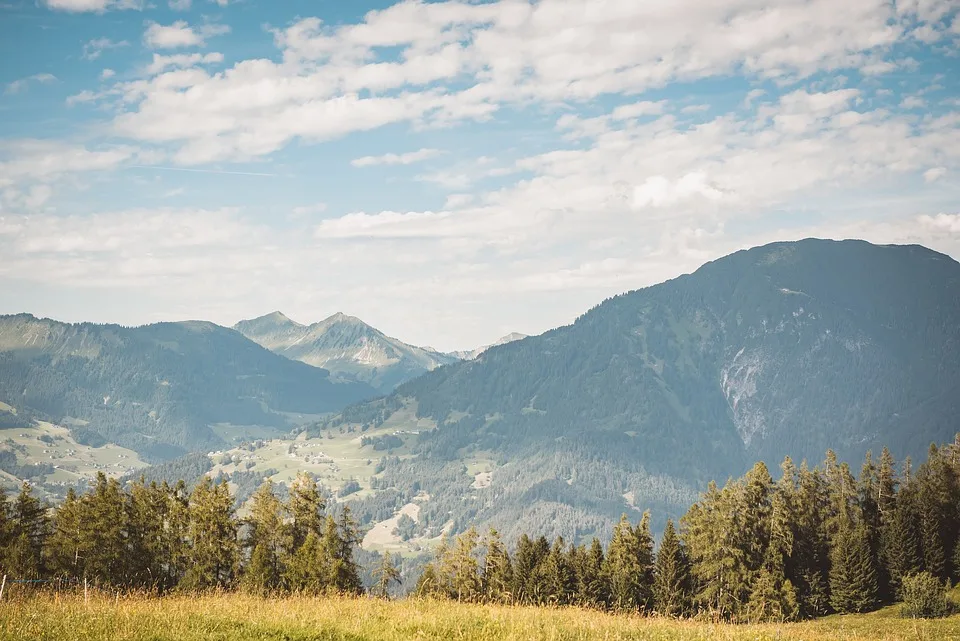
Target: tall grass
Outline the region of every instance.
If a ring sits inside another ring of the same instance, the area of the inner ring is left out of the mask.
[[[426,600],[382,601],[373,599],[336,597],[320,598],[294,597],[267,599],[235,594],[159,597],[92,594],[86,603],[82,593],[47,593],[14,595],[0,604],[0,640],[58,641],[81,640],[101,641],[286,640],[390,641],[404,639],[516,640],[583,640],[587,639],[665,641],[830,641],[960,640],[960,616],[933,621],[898,619],[896,607],[866,615],[836,616],[797,624],[735,625],[649,618],[632,615],[616,615],[587,610],[475,605]]]

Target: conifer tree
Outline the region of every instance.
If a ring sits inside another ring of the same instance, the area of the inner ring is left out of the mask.
[[[578,591],[580,603],[594,607],[605,607],[609,602],[609,587],[604,570],[605,557],[602,545],[598,539],[594,537],[589,548],[581,556],[581,561],[578,572]]]
[[[482,591],[485,598],[490,601],[502,603],[508,602],[512,599],[510,592],[513,581],[513,572],[510,557],[496,529],[491,528],[485,542],[485,548],[484,563],[482,573]]]
[[[331,578],[332,574],[331,563],[332,559],[328,555],[320,536],[311,531],[307,534],[303,544],[299,546],[290,558],[285,569],[285,579],[290,589],[296,592],[314,595],[320,594],[327,590],[332,589]]]
[[[187,568],[181,583],[186,590],[198,590],[230,586],[235,579],[239,563],[239,548],[237,538],[237,525],[233,517],[233,502],[225,479],[215,485],[209,477],[205,477],[194,489],[189,499],[189,516],[188,537],[190,544],[187,554]]]
[[[133,484],[126,501],[128,571],[128,585],[150,588],[160,588],[163,584],[164,560],[163,556],[164,520],[168,500],[163,490],[154,483],[147,487],[142,478]]]
[[[649,536],[649,514],[645,513],[640,525],[635,530],[631,525],[625,513],[615,528],[605,561],[604,572],[609,580],[611,605],[618,609],[640,609],[648,606],[652,581],[652,541]]]
[[[330,561],[330,575],[328,581],[329,588],[339,593],[350,594],[361,594],[363,590],[362,582],[359,575],[359,568],[354,558],[353,551],[359,540],[359,533],[355,523],[352,518],[349,506],[344,505],[339,514],[339,518],[335,519],[331,516],[327,516],[322,543],[325,555]]]
[[[325,502],[319,491],[316,480],[310,475],[305,472],[300,472],[290,486],[289,513],[292,518],[290,547],[295,551],[304,543],[309,533],[313,532],[319,537],[323,536],[324,524],[323,511],[325,507]]]
[[[85,557],[82,553],[81,542],[82,523],[84,516],[82,511],[83,507],[73,488],[69,488],[63,503],[55,511],[52,531],[46,547],[46,554],[50,570],[53,575],[60,578],[78,578],[83,576],[83,572]]]
[[[877,603],[878,589],[874,557],[871,552],[868,534],[863,523],[842,525],[835,539],[831,557],[830,586],[830,602],[832,607],[840,613],[864,612],[873,609]]]
[[[797,492],[794,497],[794,520],[795,536],[792,563],[801,612],[805,616],[819,616],[827,613],[829,609],[828,573],[829,569],[829,548],[825,533],[824,521],[828,502],[825,482],[817,469],[810,470],[803,461],[798,474]]]
[[[94,490],[84,497],[84,516],[82,520],[81,545],[85,555],[85,574],[94,585],[112,585],[122,583],[126,577],[126,562],[130,559],[126,554],[127,515],[125,503],[126,497],[117,479],[108,479],[102,472],[98,472]]]
[[[401,575],[400,571],[396,566],[389,552],[385,552],[378,567],[372,572],[376,583],[374,590],[374,595],[380,598],[388,599],[390,586],[394,583],[400,583],[401,579]]]
[[[31,485],[24,480],[18,495],[13,502],[10,519],[10,531],[11,547],[5,563],[7,571],[14,576],[23,579],[39,579],[44,573],[43,547],[48,534],[49,525],[46,506],[34,496]]]
[[[476,550],[480,536],[472,526],[457,538],[449,556],[446,566],[451,580],[451,596],[457,600],[469,602],[477,600],[481,594],[480,581],[479,563],[476,557]]]
[[[284,516],[281,502],[272,491],[272,484],[266,480],[253,495],[250,517],[246,520],[249,530],[246,543],[250,551],[250,561],[244,573],[241,584],[245,590],[258,594],[267,594],[280,588],[284,572],[282,565]]]
[[[676,532],[672,519],[668,518],[655,562],[653,591],[654,609],[663,616],[682,616],[689,607],[688,598],[689,571],[687,558]]]

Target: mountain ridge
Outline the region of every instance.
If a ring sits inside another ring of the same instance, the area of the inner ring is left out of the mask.
[[[129,328],[113,324],[65,323],[24,313],[0,317],[0,399],[14,406],[30,408],[57,421],[67,417],[80,420],[78,442],[95,433],[97,437],[131,448],[156,461],[225,443],[209,426],[215,423],[252,424],[281,428],[288,424],[281,412],[319,414],[333,412],[352,402],[377,395],[371,387],[358,383],[335,384],[328,371],[285,359],[243,337],[239,332],[205,321],[162,322]]]
[[[233,328],[255,342],[284,357],[327,369],[343,380],[367,383],[384,393],[389,393],[399,384],[435,368],[455,362],[455,356],[408,344],[387,335],[356,317],[338,312],[320,321],[307,325],[293,321],[279,311],[255,318],[239,321]]]

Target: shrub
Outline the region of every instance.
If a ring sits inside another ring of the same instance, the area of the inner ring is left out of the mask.
[[[903,602],[901,610],[901,615],[906,618],[932,618],[943,617],[949,614],[949,608],[945,586],[934,576],[927,572],[921,572],[902,577],[902,590]]]

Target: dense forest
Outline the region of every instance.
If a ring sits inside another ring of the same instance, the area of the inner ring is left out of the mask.
[[[899,468],[886,448],[876,461],[869,453],[857,476],[831,450],[822,464],[813,468],[784,459],[779,480],[773,480],[764,462],[720,488],[713,482],[677,524],[669,519],[656,550],[647,511],[635,526],[624,515],[606,546],[596,537],[589,544],[521,535],[509,549],[495,529],[482,538],[473,527],[451,541],[444,536],[433,559],[423,570],[413,593],[463,601],[569,605],[680,616],[703,614],[732,621],[794,620],[839,612],[865,612],[925,588],[942,594],[949,582],[960,577],[960,437],[944,447],[931,446],[926,460],[915,471],[907,458]],[[216,484],[207,476],[189,492],[186,485],[138,481],[123,485],[100,474],[94,487],[81,496],[72,492],[55,510],[39,502],[26,482],[13,500],[4,497],[0,514],[0,569],[14,581],[84,582],[117,589],[179,590],[238,589],[259,594],[343,592],[359,594],[365,591],[356,552],[361,533],[347,504],[330,511],[316,481],[301,473],[282,498],[266,482],[253,494],[249,516],[239,519],[225,480]],[[401,571],[386,554],[374,570],[372,591],[386,597]]]

